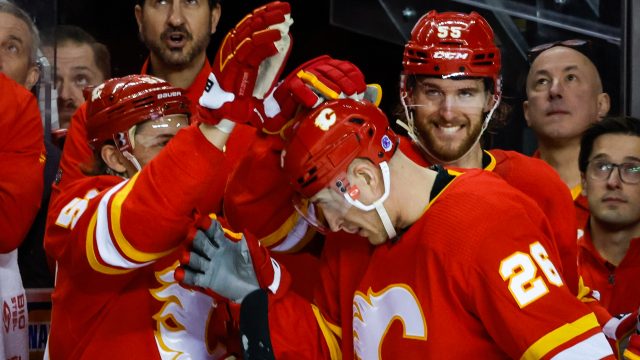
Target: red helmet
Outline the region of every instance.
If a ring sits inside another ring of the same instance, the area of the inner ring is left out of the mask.
[[[334,181],[338,175],[346,172],[349,164],[356,158],[366,158],[377,164],[390,159],[397,148],[400,139],[392,130],[384,113],[370,102],[347,99],[339,99],[326,102],[306,113],[297,116],[291,138],[285,146],[282,157],[282,166],[295,190],[306,198],[310,198]],[[343,193],[347,190],[336,184]]]
[[[406,91],[406,75],[425,75],[441,77],[449,77],[456,76],[491,78],[494,83],[494,93],[499,95],[500,91],[499,77],[501,65],[500,50],[495,46],[493,30],[488,23],[482,16],[475,12],[468,14],[452,12],[437,13],[436,11],[430,11],[419,20],[412,30],[411,38],[405,46],[403,57],[403,78],[401,82],[401,89]]]
[[[87,111],[87,136],[90,146],[94,149],[98,149],[108,140],[113,139],[121,151],[130,150],[131,144],[129,139],[128,130],[139,123],[164,116],[176,114],[190,114],[189,108],[190,103],[183,90],[172,86],[164,80],[147,75],[131,75],[120,78],[113,78],[96,87],[89,93],[84,93],[88,100]]]

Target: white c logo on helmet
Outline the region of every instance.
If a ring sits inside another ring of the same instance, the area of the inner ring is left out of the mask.
[[[315,120],[315,125],[321,129],[325,131],[329,130],[330,127],[336,122],[337,118],[334,110],[330,108],[324,108],[320,113]]]

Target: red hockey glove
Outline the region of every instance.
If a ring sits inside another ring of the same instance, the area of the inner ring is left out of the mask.
[[[280,265],[270,257],[267,249],[261,246],[257,240],[251,236],[247,237],[241,234],[224,229],[218,221],[212,220],[206,226],[206,221],[202,221],[204,230],[198,230],[193,240],[192,247],[181,259],[181,265],[175,272],[175,280],[190,287],[202,288],[238,303],[249,293],[260,288],[267,289],[275,295],[279,290],[284,292],[290,281],[287,274],[282,272]]]
[[[327,55],[323,55],[306,62],[298,67],[285,78],[265,100],[264,105],[264,111],[266,118],[264,129],[266,133],[278,133],[296,114],[300,106],[309,109],[314,107],[327,100],[346,98],[359,100],[366,99],[372,102],[379,103],[380,87],[375,84],[368,86],[360,69],[350,62],[342,60],[334,59]]]
[[[215,57],[207,83],[199,102],[200,106],[199,111],[200,121],[215,125],[224,119],[238,123],[249,123],[261,128],[262,120],[254,110],[274,85],[282,70],[291,48],[291,40],[289,28],[293,21],[290,17],[290,7],[288,3],[276,1],[256,9],[244,18],[226,35]]]

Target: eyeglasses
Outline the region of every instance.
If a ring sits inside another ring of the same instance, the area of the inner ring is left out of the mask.
[[[591,49],[591,43],[589,40],[579,39],[572,39],[566,40],[552,42],[539,45],[532,48],[528,51],[527,57],[530,64],[544,51],[557,46],[563,46],[571,48],[580,52],[584,55],[590,59],[592,58]]]
[[[636,184],[640,183],[640,162],[630,162],[618,164],[608,162],[600,160],[596,160],[594,161],[590,161],[587,168],[587,172],[590,178],[603,181],[608,180],[614,168],[618,168],[618,174],[622,182],[628,184]]]

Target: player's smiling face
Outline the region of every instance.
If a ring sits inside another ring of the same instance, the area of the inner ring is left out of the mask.
[[[472,79],[456,80],[425,77],[419,77],[412,92],[411,103],[415,116],[415,126],[421,143],[429,152],[439,160],[448,162],[460,159],[473,146],[480,135],[485,112],[489,110],[492,103],[492,96],[485,89],[483,79]]]

